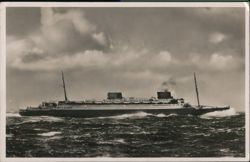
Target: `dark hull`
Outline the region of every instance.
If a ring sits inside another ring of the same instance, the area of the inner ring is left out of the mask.
[[[202,115],[210,112],[227,110],[230,108],[228,107],[222,107],[216,108],[218,107],[214,108],[198,109],[192,108],[188,108],[168,109],[129,109],[120,110],[122,109],[117,110],[111,109],[113,110],[104,109],[106,110],[93,110],[87,109],[89,110],[79,109],[36,109],[28,110],[30,109],[24,110],[20,110],[20,115],[25,116],[46,116],[67,117],[78,117],[85,118],[100,117],[113,116],[118,115],[135,113],[139,112],[143,112],[153,114],[160,114],[160,113],[164,114],[168,114],[191,115]]]

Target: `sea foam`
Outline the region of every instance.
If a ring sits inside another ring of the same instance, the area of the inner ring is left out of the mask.
[[[135,112],[137,113],[125,114],[112,116],[106,117],[98,117],[99,119],[110,118],[119,119],[134,118],[142,118],[147,116],[152,115],[152,114],[144,112]]]
[[[158,117],[160,118],[173,116],[177,116],[177,114],[173,113],[167,115],[162,113],[156,114],[147,113],[142,111],[140,112],[139,112],[128,114],[117,115],[113,116],[103,117],[96,117],[99,119],[104,119],[108,118],[115,119],[120,119],[133,118],[131,119],[138,118],[142,118],[150,116]],[[90,117],[89,119],[91,119]]]
[[[48,132],[39,134],[38,135],[43,136],[50,137],[48,136],[53,136],[59,134],[61,134],[61,132],[57,132],[51,131],[52,132]]]
[[[17,113],[7,113],[6,116],[9,117],[21,117],[21,115]]]
[[[208,119],[213,118],[218,118],[230,116],[238,115],[238,114],[232,106],[230,109],[222,111],[216,111],[208,113],[205,114],[200,117],[202,118]]]

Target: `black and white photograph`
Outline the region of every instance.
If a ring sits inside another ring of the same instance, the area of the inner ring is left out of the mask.
[[[164,158],[168,159],[185,158],[190,161],[194,158],[207,158],[241,160],[248,158],[248,123],[247,119],[249,106],[248,71],[249,66],[248,59],[246,32],[249,25],[246,16],[250,10],[242,2],[228,5],[191,5],[187,7],[181,3],[171,6],[164,2],[162,6],[154,3],[145,6],[141,3],[126,5],[110,3],[102,6],[80,3],[73,5],[37,5],[5,6],[5,38],[5,67],[4,71],[6,82],[5,104],[1,104],[1,109],[5,109],[4,117],[5,123],[3,128],[5,132],[3,136],[5,150],[4,155],[6,159],[25,158],[78,158],[82,159],[91,158],[102,160],[102,158],[147,158],[151,159]]]

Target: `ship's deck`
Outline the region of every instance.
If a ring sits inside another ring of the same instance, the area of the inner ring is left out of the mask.
[[[114,104],[110,104],[106,105],[107,104],[101,105],[96,105],[92,104],[88,105],[71,105],[65,104],[67,105],[59,105],[55,107],[41,107],[43,108],[34,107],[28,108],[31,109],[37,109],[52,110],[50,109],[59,110],[64,110],[68,109],[72,110],[76,109],[75,110],[83,109],[81,110],[134,110],[136,109],[141,110],[146,109],[144,110],[153,109],[179,109],[184,108],[183,105],[179,104],[133,104],[123,105],[119,104],[119,105]]]

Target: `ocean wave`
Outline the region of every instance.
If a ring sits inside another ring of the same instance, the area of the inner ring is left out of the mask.
[[[208,113],[205,114],[200,117],[204,119],[220,118],[225,117],[238,115],[239,113],[238,114],[232,106],[230,109],[222,111],[216,111]]]
[[[135,112],[137,113],[125,114],[112,116],[104,117],[96,117],[99,119],[111,118],[115,119],[119,119],[134,118],[142,118],[147,116],[151,116],[154,115],[149,113],[143,112]]]
[[[42,120],[50,122],[59,122],[64,120],[65,119],[58,117],[46,116],[42,116],[41,115],[40,120]]]
[[[6,116],[9,117],[20,117],[22,116],[18,113],[6,113]]]
[[[47,132],[38,134],[38,135],[43,136],[49,137],[52,136],[56,135],[61,134],[61,132],[57,132],[51,131],[52,132]]]
[[[150,116],[155,117],[163,118],[164,117],[177,116],[177,114],[173,113],[167,115],[162,113],[156,114],[147,113],[142,111],[143,112],[138,112],[134,113],[126,114],[111,116],[103,117],[96,117],[99,119],[104,119],[108,118],[115,119],[119,119],[134,118],[142,118]],[[89,119],[91,119],[90,117]]]
[[[101,144],[113,144],[111,145],[118,144],[127,144],[127,143],[124,139],[120,138],[118,139],[103,141],[99,141],[96,143]]]
[[[59,122],[63,121],[63,118],[48,116],[29,116],[31,117],[26,117],[27,119],[23,122],[19,124],[30,123],[34,123],[43,121],[48,122]]]
[[[113,142],[115,143],[126,144],[125,140],[121,138],[119,139],[115,139]]]
[[[177,116],[179,114],[172,113],[167,115],[166,116],[166,117]]]
[[[166,117],[166,115],[162,113],[155,115],[157,117]]]
[[[6,134],[6,137],[9,138],[13,137],[13,134]]]
[[[19,125],[13,124],[9,124],[6,128],[6,143],[6,157],[62,157],[62,155],[69,157],[88,157],[107,156],[104,154],[109,153],[111,157],[171,157],[175,156],[182,157],[221,157],[233,155],[239,157],[245,157],[245,149],[244,145],[245,139],[245,115],[239,115],[226,118],[216,118],[216,120],[205,120],[198,117],[193,118],[175,114],[171,114],[157,113],[153,115],[145,113],[129,114],[129,119],[122,120],[112,119],[100,119],[94,118],[90,120],[86,120],[81,118],[58,118],[64,122],[44,122]],[[36,120],[51,120],[54,118],[48,117],[23,117],[21,118],[15,118],[10,122],[20,122],[36,118]],[[25,146],[31,147],[21,147],[20,142]],[[184,140],[186,144],[180,145]],[[131,117],[136,119],[140,116],[138,120],[131,119]],[[182,138],[177,138],[180,134]],[[30,151],[30,155],[26,154]]]
[[[167,114],[159,113],[161,114],[154,115],[152,116],[159,117],[166,117],[177,116],[178,114],[173,113],[169,114],[165,115]]]

